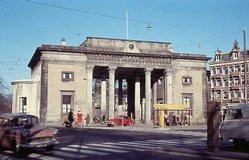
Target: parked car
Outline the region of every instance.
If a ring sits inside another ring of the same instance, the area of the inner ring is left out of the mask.
[[[39,124],[38,117],[28,114],[22,114],[2,113],[4,114],[0,114],[0,147],[10,149],[17,153],[20,153],[32,148],[45,148],[47,152],[48,151],[52,151],[55,145],[59,143],[57,139],[58,130],[56,128],[50,127],[41,127]]]
[[[108,127],[112,126],[115,127],[119,125],[123,125],[122,124],[125,126],[134,126],[135,122],[133,119],[128,116],[124,116],[120,115],[113,118],[114,119],[110,119],[107,121],[107,125]]]
[[[232,140],[235,147],[241,147],[247,144],[248,144],[249,140],[249,104],[245,103],[246,104],[240,104],[236,106],[231,107],[227,110],[227,114],[225,118],[223,123],[220,128],[220,139],[223,141],[227,141]]]

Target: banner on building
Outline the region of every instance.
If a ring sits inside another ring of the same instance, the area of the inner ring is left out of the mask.
[[[187,105],[183,104],[154,104],[154,109],[188,109],[191,108]]]

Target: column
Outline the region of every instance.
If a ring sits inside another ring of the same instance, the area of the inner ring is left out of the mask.
[[[108,68],[109,72],[109,107],[108,116],[109,118],[113,118],[114,116],[115,99],[115,71],[117,67],[110,67]]]
[[[153,104],[157,104],[157,81],[154,81],[153,86]],[[154,106],[153,105],[153,107],[154,107]]]
[[[172,104],[173,102],[173,82],[172,78],[173,70],[171,69],[167,69],[167,102],[168,104]]]
[[[141,108],[140,99],[141,101],[140,92],[140,77],[136,77],[135,82],[135,121],[140,121],[142,119],[141,114]]]
[[[85,116],[87,114],[89,114],[91,118],[93,117],[93,113],[92,98],[92,86],[93,76],[93,72],[94,66],[90,65],[87,65],[86,68],[86,94],[87,94],[86,96],[87,100],[86,98],[87,103],[86,103],[87,105],[85,110],[84,111]]]
[[[118,89],[118,105],[123,105],[123,94],[122,83],[122,79],[118,79],[119,88]]]
[[[151,71],[154,70],[150,68],[146,68],[145,71],[145,123],[151,123]]]
[[[106,101],[107,103],[106,98],[106,77],[104,76],[102,77],[101,86],[101,113],[107,115],[106,110]]]
[[[163,103],[166,104],[167,104],[167,70],[164,70],[163,83]]]

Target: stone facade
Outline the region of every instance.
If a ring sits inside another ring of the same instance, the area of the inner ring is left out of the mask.
[[[38,103],[33,106],[39,110],[38,116],[44,121],[61,121],[67,116],[69,108],[73,108],[76,115],[77,110],[81,109],[84,118],[88,113],[92,118],[94,114],[94,108],[92,94],[93,79],[101,79],[101,108],[102,114],[105,114],[111,118],[115,115],[116,98],[115,97],[116,80],[119,80],[126,79],[128,96],[128,114],[138,121],[142,120],[149,123],[152,119],[153,104],[158,103],[179,104],[188,103],[193,110],[193,117],[192,121],[203,121],[203,113],[207,103],[206,63],[210,58],[200,54],[173,53],[170,49],[171,43],[160,42],[129,40],[89,37],[79,46],[53,45],[43,45],[37,48],[28,66],[31,68],[32,80],[38,81],[37,97],[28,97],[28,99],[35,99]],[[122,98],[118,98],[118,104],[122,104]],[[18,95],[16,95],[13,101],[18,102]],[[120,89],[118,95],[123,96]],[[31,106],[28,105],[28,111]]]

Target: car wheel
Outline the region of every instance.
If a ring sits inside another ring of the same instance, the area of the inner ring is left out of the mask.
[[[242,148],[246,147],[247,143],[245,140],[241,139],[233,139],[233,143],[236,149],[237,148]]]
[[[14,139],[11,143],[11,148],[14,153],[17,154],[24,156],[28,155],[27,154],[27,150],[24,148],[20,147],[17,145],[15,140]]]
[[[134,123],[130,122],[129,125],[131,127],[135,126],[134,125]]]
[[[114,121],[113,127],[117,127],[117,123],[115,122]]]
[[[55,146],[51,145],[46,147],[45,148],[47,152],[52,151],[53,151],[54,147]]]

